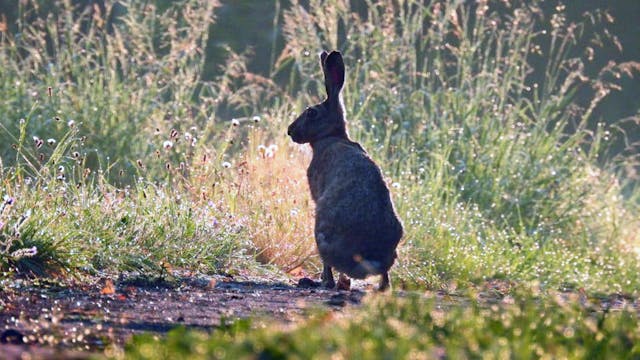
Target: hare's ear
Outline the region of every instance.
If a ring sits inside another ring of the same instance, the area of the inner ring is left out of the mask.
[[[345,76],[345,69],[342,57],[340,53],[341,52],[333,51],[327,55],[325,51],[320,55],[325,79],[325,86],[329,100],[338,100],[340,92],[344,84]]]
[[[323,51],[319,54],[320,58],[321,68],[322,68],[324,72],[324,64],[326,59],[328,55],[329,54],[325,51]]]

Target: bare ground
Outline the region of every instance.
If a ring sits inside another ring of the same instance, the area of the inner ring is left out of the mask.
[[[363,287],[349,291],[334,291],[323,289],[307,279],[300,284],[288,283],[266,279],[236,278],[220,276],[210,277],[186,276],[174,281],[137,279],[118,280],[100,279],[73,284],[60,284],[52,282],[15,281],[0,290],[0,359],[19,359],[27,354],[32,358],[85,358],[111,344],[121,345],[134,334],[145,332],[162,334],[177,326],[181,326],[209,331],[238,319],[250,317],[263,317],[283,322],[292,322],[304,316],[309,310],[320,307],[330,308],[339,311],[346,306],[357,306],[366,292]]]

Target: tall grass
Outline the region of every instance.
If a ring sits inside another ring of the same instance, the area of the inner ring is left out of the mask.
[[[596,160],[607,147],[611,130],[601,125],[589,129],[591,111],[604,94],[598,93],[586,109],[577,108],[573,95],[582,87],[608,88],[601,78],[590,80],[583,74],[580,60],[568,56],[584,24],[565,24],[561,7],[546,20],[535,4],[515,3],[506,16],[497,12],[506,10],[494,2],[481,2],[473,6],[452,2],[367,2],[366,14],[352,12],[347,2],[312,1],[307,9],[296,2],[285,15],[284,29],[288,40],[281,65],[294,58],[293,78],[320,80],[315,57],[307,57],[308,49],[337,48],[346,53],[348,73],[345,100],[352,137],[364,144],[386,171],[407,230],[399,276],[408,281],[439,283],[443,278],[475,280],[499,276],[526,280],[543,279],[554,284],[578,284],[620,290],[635,279],[634,252],[629,250],[638,245],[635,203],[626,202],[620,195],[625,180],[615,176],[620,169],[609,163],[599,166]],[[547,74],[542,84],[530,84],[531,58],[547,57]],[[543,21],[551,21],[552,32],[538,30]],[[303,82],[303,93],[322,86]],[[540,53],[541,43],[549,46],[548,54]],[[615,274],[620,275],[615,282],[607,281]]]
[[[217,3],[209,1],[185,1],[161,11],[153,3],[129,2],[108,2],[104,14],[99,8],[73,4],[69,1],[55,2],[55,13],[43,13],[38,1],[19,2],[21,17],[31,19],[28,23],[18,22],[18,34],[2,33],[0,52],[1,132],[0,153],[3,184],[1,192],[6,204],[2,214],[0,264],[3,270],[29,274],[64,273],[78,274],[77,270],[120,270],[163,271],[164,264],[210,271],[223,271],[250,265],[253,248],[246,236],[242,218],[231,213],[226,203],[215,197],[215,182],[224,170],[222,156],[232,136],[231,123],[219,124],[215,118],[216,105],[227,100],[217,90],[226,84],[208,83],[199,80],[204,61],[204,48]],[[204,141],[219,140],[213,145]]]
[[[336,48],[344,53],[348,74],[344,96],[351,137],[362,143],[383,169],[407,232],[393,276],[407,287],[476,282],[495,277],[540,282],[546,287],[575,286],[601,291],[635,291],[639,283],[637,261],[638,236],[637,195],[620,170],[633,165],[632,157],[603,162],[614,129],[593,124],[592,109],[613,86],[600,78],[588,79],[580,61],[569,56],[584,24],[566,24],[560,7],[555,14],[541,14],[535,3],[479,3],[368,0],[365,6],[354,10],[347,0],[311,0],[307,6],[295,0],[281,13],[285,45],[268,78],[246,71],[246,55],[230,54],[221,77],[209,83],[201,79],[208,26],[215,18],[215,2],[187,0],[161,11],[151,3],[108,2],[105,15],[92,8],[83,12],[62,1],[57,15],[20,25],[20,36],[3,34],[0,61],[1,120],[2,194],[17,200],[7,223],[20,222],[22,211],[33,209],[24,224],[47,236],[3,233],[2,267],[16,269],[14,251],[29,249],[35,237],[37,248],[55,248],[50,257],[67,268],[146,268],[122,254],[135,253],[155,264],[165,260],[182,267],[199,267],[214,271],[246,255],[289,271],[302,269],[314,273],[318,264],[313,245],[313,209],[305,179],[309,148],[290,143],[284,131],[293,114],[324,97],[316,51]],[[584,87],[603,89],[586,108],[578,108],[573,96]],[[547,63],[544,83],[532,84],[530,62],[544,58]],[[55,210],[74,215],[72,220],[54,215]],[[232,120],[220,116],[232,112],[242,115]]]
[[[18,33],[13,36],[3,33],[0,55],[1,72],[0,89],[4,95],[0,108],[5,117],[2,123],[5,128],[0,152],[3,158],[16,157],[11,145],[16,142],[12,135],[17,133],[19,119],[24,118],[29,123],[25,131],[30,135],[58,139],[66,133],[68,124],[75,124],[83,135],[87,160],[92,167],[112,170],[117,174],[121,169],[129,179],[135,174],[136,160],[152,161],[150,155],[162,148],[172,129],[204,136],[212,119],[216,104],[214,84],[206,84],[199,80],[204,61],[203,47],[206,43],[209,24],[213,21],[216,2],[186,1],[161,12],[152,3],[128,2],[109,2],[104,14],[99,7],[74,5],[69,1],[55,1],[55,13],[40,13],[39,1],[19,2],[20,9],[31,22],[18,22]],[[150,167],[157,176],[163,167]]]
[[[14,166],[0,169],[3,180],[3,202],[0,213],[0,264],[5,274],[45,276],[52,275],[64,277],[108,273],[115,271],[134,271],[152,274],[166,274],[168,268],[186,268],[207,272],[235,271],[231,265],[251,267],[253,263],[253,248],[247,238],[244,220],[234,215],[225,203],[212,198],[213,189],[194,189],[184,182],[187,169],[168,160],[164,167],[165,181],[151,181],[153,174],[142,159],[137,161],[136,178],[132,186],[115,187],[108,178],[109,168],[92,170],[86,159],[84,139],[79,128],[72,125],[60,140],[34,138],[25,142],[29,120],[21,121],[16,152],[18,157]],[[204,161],[190,173],[195,177],[206,171],[216,172],[214,164]],[[174,150],[177,146],[171,145],[166,151]]]

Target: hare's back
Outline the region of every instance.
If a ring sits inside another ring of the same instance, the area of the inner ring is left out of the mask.
[[[332,223],[336,231],[349,237],[353,240],[360,238],[364,241],[371,241],[375,239],[382,243],[397,243],[401,235],[402,230],[391,201],[389,191],[383,179],[380,169],[358,144],[349,147],[341,146],[336,146],[331,157],[333,164],[326,169],[324,188],[317,200],[317,220],[326,223]]]

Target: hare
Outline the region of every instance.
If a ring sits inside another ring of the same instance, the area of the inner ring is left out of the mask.
[[[348,135],[341,96],[345,75],[345,69],[341,52],[334,51],[328,54],[324,51],[319,55],[324,76],[327,98],[324,102],[307,108],[288,128],[288,134],[295,143],[310,143],[313,154],[307,173],[311,194],[316,206],[314,234],[320,256],[323,262],[322,285],[332,289],[335,285],[332,268],[352,278],[363,279],[370,275],[382,275],[378,289],[383,291],[391,287],[388,272],[396,257],[396,248],[403,235],[403,227],[396,213],[380,169],[372,160],[360,144],[351,140]]]

